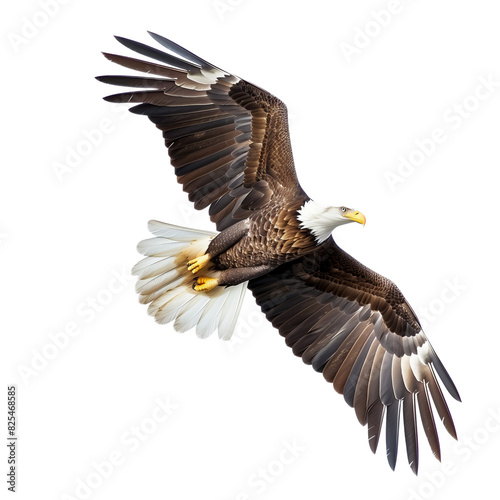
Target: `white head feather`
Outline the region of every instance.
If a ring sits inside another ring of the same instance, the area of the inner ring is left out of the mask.
[[[344,207],[331,207],[309,200],[303,206],[298,212],[298,218],[301,222],[299,227],[309,229],[315,237],[318,244],[325,241],[336,227],[352,222],[359,222],[364,224],[365,220],[364,216],[360,212]]]

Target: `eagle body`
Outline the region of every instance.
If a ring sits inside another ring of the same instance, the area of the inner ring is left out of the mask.
[[[324,205],[312,200],[301,188],[294,165],[285,104],[272,94],[212,64],[166,38],[149,33],[166,51],[120,37],[116,40],[148,60],[104,53],[111,61],[140,74],[97,77],[106,84],[132,87],[132,91],[107,96],[106,101],[137,104],[129,110],[148,117],[161,132],[177,179],[196,209],[206,209],[218,232],[203,231],[155,221],[148,222],[153,237],[139,242],[138,249],[145,257],[133,267],[140,303],[148,304],[148,312],[160,324],[172,323],[177,331],[195,330],[202,339],[217,331],[220,338],[229,339],[235,327],[246,290],[250,290],[262,311],[296,355],[323,375],[353,408],[360,423],[367,426],[370,449],[376,451],[385,422],[385,449],[390,468],[396,465],[401,423],[409,466],[417,474],[419,457],[419,425],[438,460],[441,455],[436,423],[439,419],[452,437],[456,438],[456,430],[440,384],[457,400],[461,400],[457,389],[429,341],[417,317],[398,287],[390,280],[367,268],[340,248],[331,235],[337,226],[352,222],[365,223],[364,215],[354,209]]]
[[[265,209],[254,214],[244,221],[244,233],[236,243],[212,258],[217,270],[224,270],[232,268],[251,268],[261,266],[265,266],[270,270],[313,251],[318,247],[316,239],[309,229],[301,227],[301,223],[298,217],[301,206],[299,199],[295,204],[283,206],[276,202],[268,204]],[[231,240],[235,225],[231,226],[220,233],[213,242],[217,243],[218,238]],[[222,279],[221,283],[226,284]]]

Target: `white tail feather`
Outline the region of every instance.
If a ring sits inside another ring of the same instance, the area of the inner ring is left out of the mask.
[[[201,338],[206,338],[216,330],[221,339],[228,340],[232,335],[241,307],[247,285],[247,282],[231,287],[217,287],[207,292],[197,292],[192,289],[194,276],[200,276],[217,278],[220,273],[209,264],[195,275],[187,270],[187,262],[204,254],[211,240],[217,233],[195,230],[151,220],[147,227],[156,237],[141,241],[138,245],[138,251],[147,256],[133,267],[132,273],[139,278],[136,284],[136,290],[140,295],[140,303],[149,304],[148,311],[161,324],[172,322],[176,331],[184,332],[196,327],[196,334]]]

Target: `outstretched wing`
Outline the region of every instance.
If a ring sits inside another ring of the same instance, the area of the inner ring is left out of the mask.
[[[454,399],[460,400],[459,394],[447,372],[426,337],[415,314],[397,287],[389,280],[368,269],[339,248],[331,237],[315,253],[279,267],[269,274],[250,281],[249,286],[262,310],[296,354],[324,376],[354,409],[360,424],[368,424],[368,436],[370,448],[375,453],[386,411],[386,445],[389,464],[394,469],[397,457],[400,414],[402,409],[407,455],[412,470],[417,473],[418,465],[417,410],[433,453],[440,460],[440,447],[431,404],[431,399],[446,429],[456,440],[456,433],[452,419],[438,382],[437,374]]]
[[[294,166],[288,127],[286,107],[281,101],[262,89],[218,68],[176,44],[158,35],[150,33],[154,39],[176,55],[172,55],[140,43],[117,37],[122,44],[138,53],[164,63],[160,64],[112,54],[104,54],[109,60],[131,69],[155,76],[102,76],[97,79],[110,84],[139,88],[139,90],[109,96],[104,99],[113,102],[142,103],[131,108],[131,112],[147,115],[162,132],[177,178],[198,210],[210,206],[209,215],[220,231],[247,217],[255,210],[259,210],[276,195],[307,198],[298,182]]]

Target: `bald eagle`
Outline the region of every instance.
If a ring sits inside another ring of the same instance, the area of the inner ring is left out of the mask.
[[[367,426],[370,449],[375,453],[386,413],[386,455],[393,470],[397,459],[400,417],[402,413],[408,461],[415,475],[418,469],[417,413],[434,455],[440,460],[440,448],[432,405],[449,433],[456,439],[455,427],[437,377],[455,399],[460,400],[457,389],[423,331],[415,313],[395,284],[364,266],[337,246],[331,234],[336,227],[350,222],[365,223],[365,217],[359,211],[345,207],[325,206],[311,199],[300,186],[294,166],[285,104],[265,90],[217,67],[160,35],[149,33],[167,52],[118,36],[117,41],[150,61],[106,53],[104,57],[122,66],[143,73],[139,76],[102,76],[97,79],[108,84],[131,87],[135,90],[108,96],[105,100],[115,103],[139,103],[129,111],[147,116],[162,132],[177,179],[198,211],[206,208],[219,233],[211,233],[150,220],[149,228],[155,237],[139,242],[138,249],[145,257],[133,269],[141,302],[149,305],[148,312],[161,324],[172,322],[178,332],[196,328],[196,334],[204,339],[216,330],[222,339],[231,338],[246,289],[250,289],[265,315],[297,356],[323,375],[354,409],[360,423]]]

